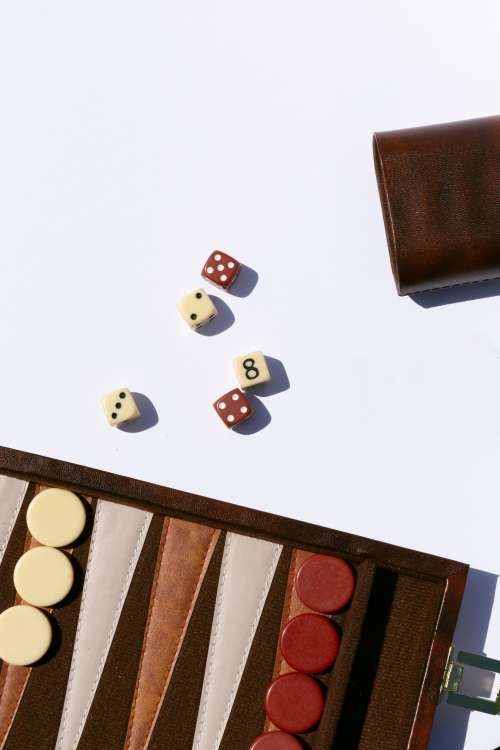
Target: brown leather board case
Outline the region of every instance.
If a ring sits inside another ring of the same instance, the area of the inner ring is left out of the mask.
[[[375,165],[393,273],[398,291],[401,295],[455,285],[500,278],[500,117],[496,116],[459,122],[378,133],[373,138]]]
[[[350,606],[332,617],[342,636],[341,650],[332,670],[318,677],[326,693],[325,713],[317,727],[300,738],[307,750],[426,750],[467,575],[465,564],[286,518],[73,464],[0,447],[0,475],[26,481],[27,490],[0,564],[0,608],[13,604],[12,568],[26,544],[25,506],[41,487],[62,487],[76,492],[89,503],[89,528],[73,551],[79,574],[74,596],[51,614],[57,637],[50,655],[30,669],[2,667],[0,674],[0,747],[9,750],[54,750],[60,727],[73,652],[79,631],[79,618],[99,504],[127,506],[151,512],[152,518],[93,698],[76,746],[80,750],[137,748],[191,750],[198,712],[224,547],[230,534],[283,546],[227,719],[216,746],[224,750],[248,750],[254,738],[268,728],[263,705],[265,689],[280,667],[279,632],[290,611],[290,585],[297,560],[314,552],[345,558],[356,572],[356,589]],[[178,645],[174,669],[166,651],[175,649],[166,623],[172,623]],[[186,577],[192,598],[190,608],[178,594]],[[169,662],[169,680],[161,676],[158,664]],[[183,531],[169,547],[169,537],[174,527]],[[149,719],[147,711],[156,690],[158,696]],[[145,675],[149,692],[141,689],[140,675]],[[184,535],[186,528],[197,530],[195,538]],[[195,571],[194,559],[205,562]],[[175,587],[175,607],[169,592]],[[183,623],[183,606],[190,619]],[[155,619],[155,607],[162,617]]]

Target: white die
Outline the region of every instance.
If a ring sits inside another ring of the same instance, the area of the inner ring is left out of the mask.
[[[257,351],[234,358],[233,363],[235,373],[241,388],[246,389],[269,381],[271,377],[263,352]]]
[[[125,388],[121,388],[109,393],[103,397],[102,402],[106,416],[110,425],[115,426],[125,422],[136,418],[140,416],[140,412],[134,399],[129,389]]]
[[[207,323],[217,315],[217,309],[208,294],[202,289],[197,289],[185,296],[178,302],[177,307],[180,313],[190,328],[195,329]]]

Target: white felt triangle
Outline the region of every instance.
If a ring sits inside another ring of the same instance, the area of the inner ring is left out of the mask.
[[[74,750],[79,742],[103,669],[135,568],[142,549],[152,516],[148,512],[106,501],[99,500],[97,504],[74,648],[61,722],[56,746],[57,750]]]
[[[27,482],[13,478],[4,476],[0,476],[0,563],[1,563],[17,518],[19,514],[26,492],[28,486]]]
[[[231,710],[282,549],[280,545],[228,532],[226,539],[211,634],[210,644],[193,746],[193,750],[218,750]]]

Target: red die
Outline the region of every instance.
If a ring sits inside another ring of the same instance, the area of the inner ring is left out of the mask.
[[[237,260],[225,253],[217,250],[212,253],[205,264],[202,272],[202,276],[213,283],[227,290],[235,280],[242,265]]]
[[[227,393],[218,399],[213,405],[216,411],[227,427],[232,428],[241,423],[251,416],[252,412],[251,406],[244,393],[237,388]]]

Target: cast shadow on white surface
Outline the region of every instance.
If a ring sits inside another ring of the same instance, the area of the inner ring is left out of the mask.
[[[290,382],[287,373],[283,364],[280,360],[265,354],[266,363],[267,363],[271,377],[270,381],[246,391],[247,398],[249,399],[253,412],[251,418],[244,422],[233,430],[241,435],[251,435],[259,432],[266,427],[272,420],[271,414],[262,401],[261,398],[272,396],[290,389]]]
[[[256,386],[251,390],[254,394],[260,397],[266,397],[278,394],[287,390],[290,388],[290,382],[285,368],[282,362],[275,358],[265,354],[266,362],[272,379],[266,383]]]
[[[240,270],[236,279],[228,290],[229,293],[237,297],[243,298],[249,296],[253,291],[258,282],[259,277],[256,271],[248,266],[242,264]]]
[[[440,306],[500,296],[500,279],[496,279],[455,286],[408,295],[420,306],[427,309]]]
[[[255,395],[247,393],[247,397],[251,405],[253,413],[250,418],[233,429],[233,432],[243,435],[252,435],[259,432],[269,425],[272,419],[271,414],[263,403]]]
[[[135,400],[141,415],[137,419],[118,425],[118,429],[124,432],[131,433],[138,433],[150,429],[158,424],[159,418],[156,409],[150,399],[144,394],[136,392],[131,392]]]
[[[496,591],[498,577],[491,573],[470,569],[463,600],[453,642],[457,649],[483,655],[492,610]],[[463,709],[448,704],[443,700],[436,712],[429,750],[464,750],[470,713]],[[490,698],[495,676],[490,672],[482,673],[478,670],[466,668],[461,690],[468,695]],[[492,658],[499,658],[499,654],[486,654]]]
[[[195,330],[200,335],[209,337],[217,335],[229,329],[234,324],[235,320],[234,314],[227,304],[220,298],[214,295],[209,295],[217,309],[218,313],[216,317],[206,324]]]

